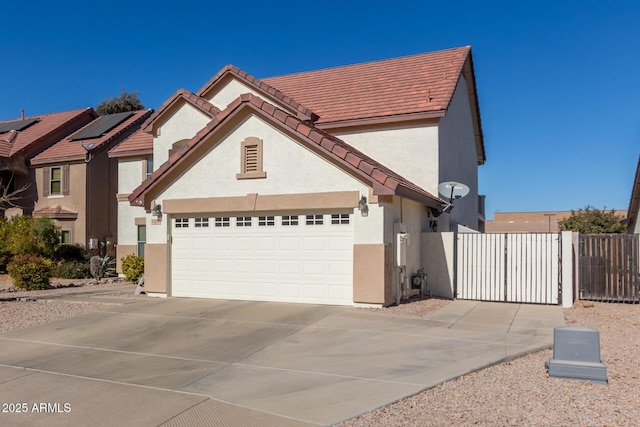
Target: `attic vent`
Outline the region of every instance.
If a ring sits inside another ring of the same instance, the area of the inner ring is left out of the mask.
[[[263,171],[263,142],[261,139],[254,137],[249,137],[241,143],[241,171],[236,176],[237,179],[243,179],[266,178],[266,172]]]

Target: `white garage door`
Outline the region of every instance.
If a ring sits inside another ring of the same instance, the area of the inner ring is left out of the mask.
[[[334,212],[321,214],[299,214],[252,216],[248,214],[240,216],[205,215],[197,217],[175,215],[172,221],[172,296],[330,304],[353,304],[352,270],[353,254],[353,219],[350,213]]]

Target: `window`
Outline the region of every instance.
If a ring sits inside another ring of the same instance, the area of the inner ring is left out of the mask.
[[[144,246],[146,242],[146,225],[138,225],[137,228],[137,255],[140,256],[144,256]]]
[[[236,226],[239,227],[247,227],[252,225],[251,222],[251,217],[237,217],[236,220]]]
[[[258,225],[261,226],[274,226],[275,224],[275,220],[274,216],[260,216]]]
[[[61,234],[60,241],[61,244],[71,244],[71,231],[69,230],[61,230]]]
[[[266,172],[263,171],[263,142],[261,139],[254,137],[250,137],[241,142],[241,166],[240,173],[236,174],[237,179],[266,178]]]
[[[295,226],[299,224],[298,216],[297,215],[285,216],[283,214],[282,219],[282,225],[285,226]]]
[[[331,224],[349,224],[349,214],[332,214],[331,217]]]
[[[306,215],[306,225],[322,225],[323,223],[323,215],[321,214],[317,214],[315,215]]]
[[[230,218],[228,217],[216,217],[215,220],[215,227],[229,227],[230,225]]]
[[[153,171],[153,157],[147,157],[145,160],[145,179],[150,177],[152,175]]]
[[[188,228],[189,226],[189,219],[187,218],[176,218],[175,221],[175,228]]]
[[[205,228],[209,227],[209,218],[195,218],[195,221],[194,226],[197,228]]]
[[[69,195],[69,165],[62,165],[64,166],[43,167],[43,196],[58,195]]]

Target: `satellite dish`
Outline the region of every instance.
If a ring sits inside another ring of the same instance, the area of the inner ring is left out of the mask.
[[[466,196],[470,191],[469,187],[464,184],[452,181],[444,182],[438,185],[438,189],[439,193],[448,198],[451,202]]]

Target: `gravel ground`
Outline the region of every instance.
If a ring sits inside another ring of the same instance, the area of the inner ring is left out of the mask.
[[[600,332],[602,362],[607,366],[608,385],[597,385],[586,382],[563,380],[548,377],[544,364],[552,357],[552,350],[545,350],[479,371],[442,384],[431,389],[342,423],[339,427],[370,426],[380,427],[389,426],[470,426],[640,426],[640,305],[578,302],[573,308],[564,310],[567,326],[579,326],[595,328]],[[0,302],[0,333],[103,309],[106,304],[94,303],[78,303],[55,300]],[[28,295],[42,297],[51,294],[80,292],[88,287],[112,292],[116,295],[135,297],[127,288],[130,284],[120,282],[92,285],[88,283],[75,283],[75,287],[33,292],[10,292],[11,285],[0,275],[0,298]],[[416,299],[402,305],[382,309],[360,308],[360,310],[377,310],[409,316],[422,316],[449,303],[439,299]]]

